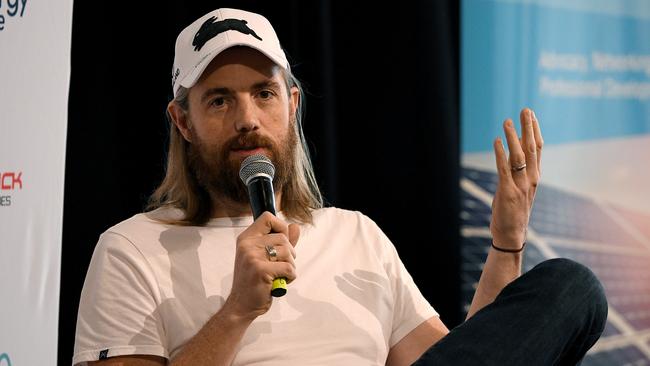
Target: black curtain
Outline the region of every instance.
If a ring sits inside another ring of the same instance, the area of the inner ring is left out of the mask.
[[[305,128],[320,185],[329,205],[361,211],[377,222],[391,239],[418,286],[450,327],[461,322],[458,178],[459,170],[459,9],[457,1],[416,1],[388,6],[370,6],[352,2],[294,1],[278,2],[229,1],[159,2],[156,9],[135,1],[118,8],[114,3],[75,1],[73,10],[72,61],[66,164],[58,362],[62,365],[70,365],[79,298],[89,261],[99,235],[111,225],[142,211],[148,196],[163,177],[167,131],[164,110],[171,97],[171,72],[175,37],[189,22],[218,7],[235,7],[264,14],[275,27],[297,75],[307,90],[307,114]]]

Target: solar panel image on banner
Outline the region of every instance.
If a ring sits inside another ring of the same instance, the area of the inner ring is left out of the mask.
[[[584,366],[626,365],[633,366],[650,365],[650,216],[607,204],[542,185],[538,189],[530,222],[528,239],[524,257],[524,272],[546,259],[557,257],[569,258],[587,266],[595,273],[604,286],[609,305],[609,313],[606,328],[601,338],[588,353],[583,362]],[[466,167],[462,169],[461,186],[462,260],[463,298],[467,312],[490,246],[489,218],[491,201],[496,189],[497,177],[495,173]]]

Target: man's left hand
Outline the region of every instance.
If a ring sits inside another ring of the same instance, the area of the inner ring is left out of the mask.
[[[498,185],[492,204],[492,215],[490,227],[494,245],[500,248],[511,250],[520,249],[526,240],[526,234],[531,210],[540,176],[540,166],[543,141],[537,118],[532,110],[526,108],[521,111],[520,116],[522,135],[520,139],[511,119],[507,119],[503,125],[509,151],[507,156],[501,139],[497,138],[494,142],[494,149],[498,174]]]

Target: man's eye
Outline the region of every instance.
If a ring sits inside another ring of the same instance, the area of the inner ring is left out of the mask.
[[[225,103],[225,99],[220,97],[221,98],[216,98],[212,100],[211,105],[218,107],[223,106]]]
[[[273,96],[273,92],[269,90],[261,90],[259,94],[262,99],[268,99],[272,97]]]

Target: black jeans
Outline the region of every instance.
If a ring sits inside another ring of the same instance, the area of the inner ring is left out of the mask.
[[[503,289],[494,302],[482,309],[468,320],[451,330],[449,334],[432,346],[413,366],[466,365],[518,365],[531,366],[577,365],[588,350],[602,334],[607,319],[607,303],[602,286],[591,270],[582,265],[567,259],[552,259],[539,264]]]

